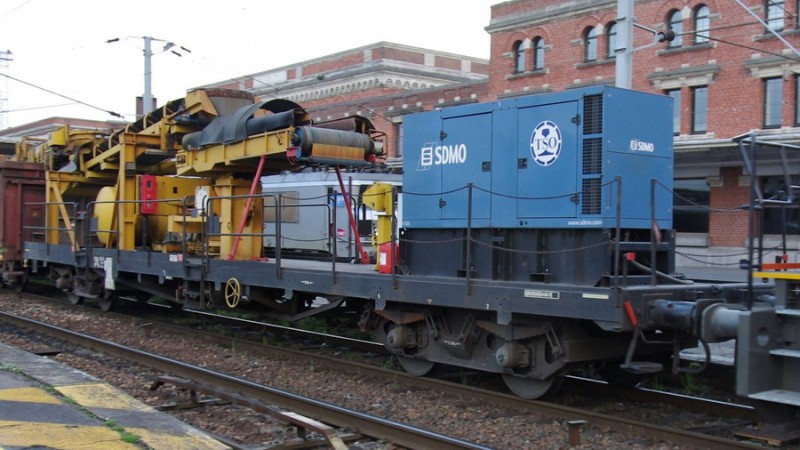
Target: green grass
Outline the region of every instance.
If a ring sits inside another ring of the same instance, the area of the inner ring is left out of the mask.
[[[330,329],[326,320],[322,318],[314,317],[309,317],[311,318],[304,319],[295,323],[296,327],[304,330],[322,333],[330,333]]]
[[[136,434],[125,431],[124,431],[120,433],[123,441],[127,443],[134,444],[139,442],[141,438],[137,435]]]
[[[140,442],[141,438],[137,435],[133,433],[126,431],[125,428],[119,425],[116,419],[109,419],[104,422],[104,425],[108,427],[114,431],[120,434],[122,440],[127,443],[134,444]]]
[[[0,363],[0,370],[5,371],[16,373],[20,373],[21,371],[19,367],[15,365],[11,364],[4,363]]]
[[[683,389],[687,392],[693,394],[700,394],[707,393],[710,389],[710,387],[704,384],[699,383],[696,377],[691,373],[684,372],[679,375],[679,380]],[[690,368],[695,369],[700,365],[696,363],[690,364]]]

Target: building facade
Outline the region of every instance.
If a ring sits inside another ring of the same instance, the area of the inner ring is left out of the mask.
[[[747,242],[748,214],[739,207],[749,203],[749,181],[735,137],[753,132],[762,140],[795,145],[800,143],[800,90],[798,84],[800,69],[800,28],[798,0],[745,0],[746,9],[735,2],[711,0],[638,0],[634,7],[635,27],[632,89],[670,95],[675,101],[673,124],[675,139],[675,224],[685,264],[700,263],[732,265],[745,256],[739,251]],[[493,98],[562,90],[589,85],[614,83],[617,41],[616,0],[592,0],[565,2],[554,0],[517,0],[494,5],[490,24],[486,29],[491,35],[489,95]],[[784,167],[776,157],[759,163],[759,182],[766,196],[786,193]],[[764,212],[764,232],[773,235],[767,246],[779,241],[783,213],[798,223],[797,209],[783,212],[774,210]],[[800,185],[800,159],[794,154],[788,164],[795,185]],[[676,38],[659,43],[657,34],[671,31]],[[798,241],[789,242],[797,259]]]

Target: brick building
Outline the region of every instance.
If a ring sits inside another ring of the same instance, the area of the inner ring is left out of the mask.
[[[735,2],[712,0],[636,0],[633,17],[646,29],[634,29],[633,89],[665,94],[674,97],[676,224],[679,245],[688,259],[678,263],[707,262],[731,265],[744,256],[738,251],[745,245],[748,213],[734,210],[749,201],[749,176],[744,172],[740,152],[732,138],[755,130],[761,140],[797,145],[800,141],[800,90],[798,86],[800,55],[791,47],[800,48],[800,22],[798,18],[798,3],[781,0],[746,0],[747,10]],[[500,98],[528,93],[555,91],[596,84],[614,84],[617,25],[616,0],[591,0],[568,2],[553,0],[517,0],[494,5],[488,31],[491,36],[489,96]],[[781,165],[774,159],[760,161],[758,175],[766,195],[774,194],[786,189]],[[780,210],[767,210],[764,225],[766,233],[781,233]],[[800,159],[795,155],[789,163],[795,185],[800,184]],[[653,32],[673,30],[676,38],[670,42],[656,42]],[[798,223],[797,209],[786,212]],[[795,241],[789,246],[797,252],[799,243]]]

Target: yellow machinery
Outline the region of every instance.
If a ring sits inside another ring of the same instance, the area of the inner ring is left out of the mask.
[[[394,195],[394,187],[386,183],[375,183],[362,193],[362,202],[377,213],[377,222],[373,239],[372,245],[378,249],[378,256],[374,270],[381,270],[381,252],[384,252],[384,265],[386,256],[385,244],[392,243],[394,238],[393,233],[394,228],[393,219],[395,202]]]
[[[354,165],[369,162],[383,149],[377,145],[366,120],[354,120],[347,130],[315,127],[305,111],[294,103],[282,100],[255,103],[248,93],[225,90],[194,90],[182,99],[173,101],[122,129],[114,131],[60,129],[38,146],[22,145],[18,150],[18,158],[46,163],[48,167],[46,241],[52,244],[69,242],[76,251],[96,238],[100,246],[125,250],[181,251],[234,260],[258,259],[262,253],[263,204],[259,194],[261,176],[310,164]],[[76,218],[83,213],[94,218],[91,230],[75,230]]]

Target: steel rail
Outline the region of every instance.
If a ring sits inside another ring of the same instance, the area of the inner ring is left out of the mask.
[[[234,317],[196,309],[181,309],[176,311],[167,306],[154,303],[146,303],[144,304],[137,304],[133,307],[142,308],[149,308],[162,314],[166,310],[170,310],[170,314],[180,314],[188,318],[206,319],[238,326],[246,327],[252,330],[273,332],[289,336],[303,336],[314,340],[324,345],[345,347],[380,354],[389,354],[388,350],[380,343],[320,332],[300,329],[272,323],[249,319]],[[54,299],[36,294],[27,293],[25,294],[46,301],[52,301]],[[118,298],[135,304],[136,301],[123,297]],[[106,312],[106,314],[118,314],[111,312]]]
[[[630,432],[681,444],[714,449],[742,448],[747,449],[764,449],[760,446],[744,442],[627,419],[602,414],[561,405],[532,400],[527,400],[514,396],[441,380],[413,376],[406,373],[333,357],[315,354],[313,356],[315,363],[330,368],[389,378],[424,388],[445,392],[491,403],[519,409],[552,417],[574,420],[585,420],[594,425],[606,427],[622,432]],[[266,349],[273,353],[279,353],[295,359],[307,359],[310,355],[306,352],[263,344],[231,337],[217,335],[154,321],[152,325],[174,332],[211,338],[224,345],[232,344],[241,349],[249,349],[262,352]],[[751,419],[755,414],[752,408],[739,405],[717,402],[704,402],[701,406],[691,397],[671,396],[667,403],[689,410],[712,413],[721,416],[736,416]],[[632,400],[643,401],[651,401],[660,393],[638,389],[622,389],[622,395]],[[600,389],[621,390],[607,386],[604,382],[594,382],[593,390]],[[568,381],[586,385],[588,381],[575,377],[569,377]]]
[[[325,333],[299,329],[280,325],[263,322],[247,319],[235,318],[203,311],[191,310],[183,311],[190,315],[238,325],[243,325],[255,329],[259,329],[269,330],[289,335],[299,335],[308,337],[326,345],[347,347],[364,351],[382,354],[388,354],[386,348],[380,343],[367,341]]]
[[[732,417],[756,421],[758,420],[758,411],[751,406],[710,399],[702,399],[682,394],[639,387],[622,388],[611,386],[607,382],[576,376],[567,376],[565,381],[582,389],[608,394],[634,401],[645,402],[654,402],[671,405],[683,410],[723,417]]]
[[[675,393],[637,387],[625,388],[614,387],[603,381],[593,380],[582,377],[569,375],[564,377],[567,383],[595,391],[599,390],[612,395],[620,395],[632,401],[658,402],[672,405],[689,411],[714,415],[722,417],[735,417],[752,420],[758,420],[757,411],[751,406],[706,399],[701,400],[690,396]],[[326,345],[339,346],[380,354],[390,354],[381,343],[360,340],[346,337],[294,328],[246,319],[241,319],[200,311],[187,311],[187,313],[227,323],[247,326],[256,329],[260,328],[290,335],[306,337]],[[418,378],[400,371],[403,377],[414,379]],[[261,346],[264,344],[255,344]]]
[[[439,392],[444,392],[492,404],[500,405],[550,417],[572,420],[584,420],[593,425],[610,428],[620,432],[627,432],[684,445],[712,449],[759,449],[763,450],[763,446],[690,431],[682,430],[634,420],[612,416],[557,404],[533,400],[526,400],[515,396],[432,378],[411,376],[407,373],[366,364],[323,355],[313,354],[315,365],[388,379]],[[257,352],[267,351],[295,359],[309,359],[309,353],[297,350],[258,343],[231,337],[218,336],[169,324],[153,323],[156,325],[170,331],[211,338],[224,345],[233,345],[239,349],[247,349]],[[751,408],[738,405],[715,402],[699,404],[689,397],[671,396],[669,403],[685,409],[717,413],[722,416],[739,415],[744,418],[752,417],[754,412]],[[649,396],[651,401],[656,392],[637,389],[623,390],[628,398],[640,401],[648,401],[638,396]],[[594,382],[591,389],[595,390],[599,388],[620,391],[602,382]],[[577,377],[574,382],[586,384]]]
[[[475,449],[485,450],[489,447],[455,438],[349,409],[340,406],[238,378],[219,372],[114,343],[31,319],[0,311],[0,320],[68,341],[74,344],[124,359],[149,368],[239,393],[243,396],[281,407],[297,413],[314,417],[323,422],[357,430],[361,433],[373,437],[387,440],[401,446],[416,449]]]
[[[620,396],[633,401],[656,402],[667,404],[689,411],[725,417],[735,417],[752,420],[758,420],[757,411],[751,406],[719,401],[710,399],[701,399],[681,394],[637,387],[623,388],[611,386],[606,382],[568,375],[563,378],[570,385],[594,391],[601,391],[606,394]],[[242,324],[256,328],[263,326],[274,331],[313,339],[327,345],[336,345],[381,354],[389,353],[382,344],[349,338],[244,319],[240,319],[208,313],[200,313],[201,315],[230,324]],[[306,352],[263,344],[231,337],[219,336],[160,322],[153,323],[172,332],[197,334],[206,337],[213,337],[224,343],[234,342],[237,348],[250,348],[257,352],[268,348],[270,352],[282,352],[294,358],[310,357]],[[379,371],[378,375],[385,376],[400,377],[408,382],[418,384],[427,379],[388,369],[367,365],[354,366],[355,361],[347,361],[322,355],[314,355],[313,358],[324,360],[325,365],[342,370],[375,371]],[[456,389],[461,389],[463,385],[455,384]],[[441,381],[449,386],[454,383]],[[511,397],[522,402],[529,401]],[[490,396],[499,395],[492,391]],[[519,405],[508,405],[515,407]]]
[[[603,381],[593,380],[582,377],[568,375],[564,377],[566,382],[594,391],[601,390],[606,393],[623,396],[629,400],[651,402],[659,402],[672,405],[687,410],[724,417],[736,417],[753,420],[759,419],[757,412],[754,407],[709,399],[699,399],[681,394],[636,387],[626,388],[614,387]],[[324,333],[305,330],[246,319],[241,319],[200,311],[186,311],[190,314],[232,324],[244,325],[256,329],[260,328],[290,335],[305,337],[312,339],[326,345],[339,346],[380,354],[389,355],[388,350],[380,343],[367,341]],[[403,377],[414,379],[418,378],[400,371]]]

